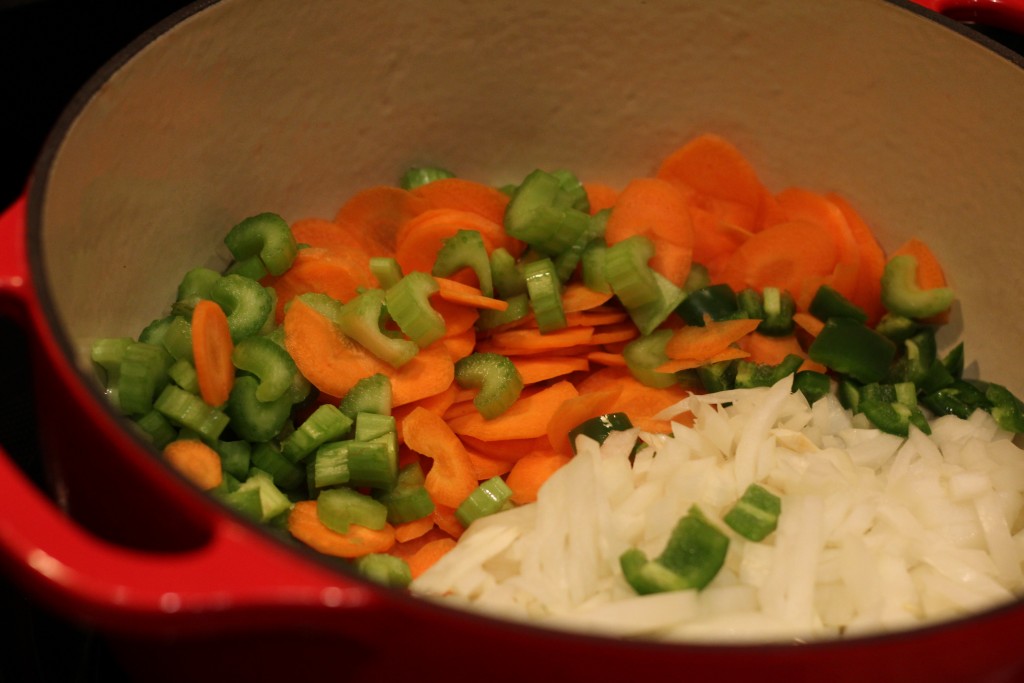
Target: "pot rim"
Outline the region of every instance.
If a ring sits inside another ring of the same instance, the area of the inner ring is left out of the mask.
[[[294,553],[308,561],[342,574],[394,602],[454,621],[466,621],[482,628],[605,646],[614,639],[616,648],[662,651],[713,651],[778,654],[794,650],[794,646],[820,654],[843,650],[920,640],[967,627],[978,627],[1016,612],[1024,613],[1024,597],[966,616],[907,629],[873,632],[838,638],[792,641],[714,643],[690,641],[621,640],[613,637],[561,629],[517,620],[489,617],[478,611],[454,607],[396,589],[381,586],[361,577],[343,561],[323,555],[310,548],[285,544],[264,526],[247,518],[192,486],[184,477],[168,466],[162,465],[166,473],[197,497],[209,515],[227,515],[254,532],[281,552]],[[76,361],[74,344],[60,321],[45,271],[40,222],[49,188],[50,172],[64,140],[91,99],[118,71],[149,45],[182,22],[208,8],[220,4],[221,0],[196,0],[165,18],[138,36],[113,56],[84,83],[69,101],[48,134],[34,164],[26,192],[26,237],[28,268],[36,301],[49,334],[68,362],[76,379],[107,419],[118,426],[135,447],[132,457],[156,457],[157,451],[130,426],[130,421],[113,409],[95,382]],[[1024,56],[965,24],[928,9],[911,0],[878,0],[943,26],[1024,69]]]

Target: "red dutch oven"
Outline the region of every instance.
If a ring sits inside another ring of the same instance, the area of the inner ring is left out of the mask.
[[[1024,681],[1024,603],[1009,604],[966,619],[914,631],[831,642],[754,645],[665,645],[554,632],[461,612],[366,583],[333,561],[281,542],[183,483],[109,408],[88,364],[87,347],[98,336],[133,335],[166,308],[181,274],[194,265],[223,266],[225,227],[256,211],[276,211],[290,220],[309,215],[332,216],[343,199],[360,186],[390,182],[412,163],[439,163],[477,180],[509,183],[537,167],[566,167],[616,186],[651,170],[651,163],[698,132],[720,132],[746,152],[770,188],[798,185],[842,192],[875,226],[888,248],[913,235],[925,236],[946,264],[960,296],[950,334],[963,333],[980,370],[1020,392],[1024,374],[1016,349],[1024,332],[1020,308],[1024,174],[1024,72],[1017,57],[949,19],[915,4],[877,0],[735,0],[729,3],[529,0],[340,3],[335,0],[197,2],[140,38],[103,69],[72,102],[46,144],[25,194],[0,220],[0,313],[15,320],[30,339],[42,445],[53,484],[49,494],[39,491],[0,450],[0,558],[13,579],[59,613],[111,636],[129,669],[147,680],[329,675],[338,680],[398,680],[400,675],[493,680],[598,680],[671,675],[769,681]],[[935,1],[927,5],[954,18],[1024,30],[1022,3]]]

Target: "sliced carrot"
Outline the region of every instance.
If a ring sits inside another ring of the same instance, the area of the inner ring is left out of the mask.
[[[448,278],[434,277],[440,287],[437,294],[440,298],[450,302],[473,308],[501,311],[507,310],[509,302],[499,299],[485,296],[479,288]]]
[[[394,525],[395,535],[395,539],[397,543],[403,543],[418,538],[422,536],[434,528],[435,523],[432,517],[428,515],[420,519],[404,523]]]
[[[180,439],[171,442],[165,446],[162,452],[163,457],[174,469],[200,489],[206,491],[213,489],[220,485],[223,480],[223,471],[220,457],[215,450],[201,441],[194,439]]]
[[[820,333],[824,326],[824,322],[809,313],[803,312],[796,312],[793,316],[794,323],[812,337],[816,337]]]
[[[621,394],[621,387],[611,387],[602,391],[596,391],[578,395],[565,400],[550,417],[547,427],[547,434],[550,446],[555,452],[565,455],[571,455],[573,451],[569,436],[569,432],[585,421],[592,418],[608,413]]]
[[[694,241],[694,231],[689,212],[686,198],[672,183],[656,178],[638,178],[630,182],[619,195],[606,224],[605,238],[609,246],[635,235],[642,235],[651,240],[655,246],[655,252],[649,263],[650,267],[677,285],[682,287],[690,270]]]
[[[453,403],[458,386],[453,382],[444,390],[436,394],[392,408],[392,414],[395,418],[396,424],[396,432],[400,443],[404,443],[403,426],[405,417],[419,406],[442,417]]]
[[[666,373],[673,373],[698,368],[702,366],[725,361],[747,358],[750,354],[742,348],[728,348],[721,351],[708,357],[698,358],[690,358],[672,359],[656,367],[655,371]]]
[[[436,293],[429,298],[430,306],[441,315],[445,323],[445,336],[455,336],[473,328],[479,317],[479,312],[476,308],[458,303],[454,303],[443,298]]]
[[[277,295],[275,315],[279,323],[283,321],[285,309],[295,297],[301,294],[313,292],[326,294],[342,302],[346,302],[355,297],[361,288],[377,286],[377,282],[369,267],[369,254],[355,245],[344,251],[332,251],[317,247],[300,250],[289,270],[277,277],[266,277],[260,282],[265,286],[273,288]]]
[[[618,191],[608,184],[592,181],[584,181],[583,186],[588,198],[590,209],[590,214],[593,215],[602,210],[611,208],[614,204],[618,196]]]
[[[690,392],[681,386],[675,386],[664,389],[657,389],[644,385],[633,377],[628,368],[608,367],[593,373],[578,384],[579,395],[604,390],[617,386],[621,389],[621,393],[609,412],[625,412],[636,427],[643,430],[658,433],[671,433],[671,422],[663,420],[655,420],[652,416],[688,396]],[[676,422],[685,422],[685,418],[681,416],[672,419]]]
[[[870,228],[860,215],[847,200],[832,192],[826,196],[844,214],[858,248],[859,262],[857,280],[851,301],[867,312],[869,324],[875,324],[882,315],[882,309],[880,301],[880,283],[885,264],[886,256]]]
[[[604,307],[596,307],[588,310],[571,312],[566,313],[566,317],[567,327],[577,327],[586,326],[597,327],[605,325],[612,325],[624,322],[629,319],[628,313],[622,310],[611,309]]]
[[[667,156],[662,162],[656,174],[659,178],[690,187],[703,194],[757,208],[762,198],[763,186],[754,168],[743,154],[732,143],[717,135],[708,133],[697,136]]]
[[[847,298],[852,298],[856,287],[860,256],[858,246],[846,217],[839,207],[825,196],[803,188],[791,187],[776,195],[776,211],[781,214],[779,222],[802,221],[817,225],[831,234],[837,246],[838,256],[834,271],[827,278],[827,283]]]
[[[235,370],[232,360],[234,347],[226,315],[220,305],[211,300],[203,299],[198,302],[193,311],[191,322],[191,331],[194,362],[201,396],[206,403],[215,407],[220,406],[227,402],[234,384]]]
[[[838,259],[839,249],[832,234],[811,223],[799,221],[776,224],[754,234],[737,248],[720,273],[721,280],[737,291],[750,287],[759,290],[772,286],[791,292],[799,301],[802,297],[806,281],[826,276],[834,270]]]
[[[471,230],[479,232],[488,252],[499,246],[507,246],[510,242],[501,224],[497,223],[472,212],[449,209],[438,209],[434,208],[423,212],[407,221],[400,228],[395,238],[395,257],[404,272],[420,271],[431,272],[437,255],[445,240],[453,236],[460,230]]]
[[[611,344],[629,341],[639,336],[639,331],[633,323],[621,323],[620,324],[606,325],[594,328],[594,332],[589,341],[590,344],[597,345]]]
[[[594,291],[579,282],[572,282],[565,287],[562,293],[562,302],[563,310],[567,314],[594,309],[612,300],[613,294]]]
[[[454,381],[454,364],[445,346],[439,341],[423,349],[410,361],[397,369],[378,359],[361,346],[341,333],[331,321],[300,300],[295,300],[286,313],[284,321],[285,346],[303,375],[321,391],[332,397],[343,397],[359,379],[378,373],[387,375],[392,383],[393,405],[397,406],[441,393]]]
[[[552,474],[571,460],[571,456],[557,453],[532,453],[515,462],[505,481],[513,491],[512,501],[518,505],[528,504],[536,501],[539,490]]]
[[[431,567],[442,557],[456,546],[457,542],[454,538],[441,538],[426,543],[417,551],[405,559],[410,569],[411,576],[416,579]]]
[[[475,213],[495,223],[502,223],[509,196],[493,186],[463,178],[454,177],[440,179],[421,185],[411,191],[414,196],[424,199],[434,208],[450,209]]]
[[[722,222],[720,218],[708,210],[697,206],[690,206],[689,211],[694,230],[693,260],[710,268],[712,264],[720,259],[726,259],[744,242],[751,236],[752,232],[730,224]]]
[[[562,350],[575,346],[590,343],[594,333],[594,328],[590,327],[563,328],[563,329],[548,333],[542,333],[537,329],[533,328],[500,332],[491,336],[490,341],[495,347],[522,350],[549,351]]]
[[[451,419],[448,423],[456,434],[470,436],[484,441],[529,438],[546,434],[548,421],[563,402],[579,393],[571,383],[563,380],[531,395],[519,399],[507,410],[497,417],[490,419],[485,418],[477,412],[464,415]]]
[[[770,336],[755,332],[742,339],[739,343],[740,347],[749,353],[747,360],[758,363],[770,365],[776,365],[784,360],[789,354],[798,355],[806,360],[800,368],[802,370],[812,370],[820,372],[826,372],[826,368],[822,365],[810,360],[807,353],[793,334],[781,336]]]
[[[665,351],[670,359],[697,359],[708,358],[725,350],[731,345],[757,328],[761,321],[757,319],[737,319],[733,320],[714,321],[708,320],[704,326],[685,326],[675,330],[666,345]]]
[[[565,356],[544,356],[540,357],[520,356],[511,359],[518,371],[524,384],[532,384],[577,372],[589,370],[589,364],[586,358]]]
[[[486,452],[478,452],[471,449],[467,449],[473,467],[474,475],[479,481],[484,481],[495,476],[504,476],[509,472],[512,467],[513,461],[490,457]]]
[[[516,438],[505,440],[492,440],[486,441],[466,435],[460,437],[468,449],[481,453],[486,453],[490,458],[514,461],[529,453],[550,448],[550,444],[546,433],[538,436],[529,438]]]
[[[456,434],[440,416],[423,408],[417,408],[405,417],[403,426],[405,442],[408,447],[433,461],[426,475],[424,485],[434,502],[454,508],[463,502],[478,485],[469,455]]]
[[[374,530],[354,524],[349,526],[349,531],[343,534],[332,530],[321,522],[318,515],[316,501],[308,500],[296,502],[287,518],[287,527],[292,536],[321,553],[342,558],[355,558],[370,554],[387,552],[395,543],[395,531],[393,525],[387,524],[380,530]]]
[[[604,351],[591,351],[585,356],[590,362],[605,366],[626,367],[626,362],[624,357],[621,352],[615,353]]]
[[[395,251],[396,237],[400,227],[405,224],[413,217],[429,209],[430,203],[406,190],[393,186],[380,185],[366,188],[357,192],[344,202],[335,215],[334,221],[353,237],[353,243],[367,247],[374,256],[393,255]]]
[[[445,347],[449,354],[453,362],[455,362],[472,354],[475,348],[476,342],[476,332],[471,329],[457,335],[447,335],[438,342]]]
[[[435,509],[432,516],[436,526],[454,539],[460,538],[465,529],[455,515],[456,507],[444,505],[435,501]]]

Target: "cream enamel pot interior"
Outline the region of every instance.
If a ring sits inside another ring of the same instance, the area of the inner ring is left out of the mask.
[[[55,504],[31,487],[7,458],[0,458],[0,549],[10,573],[59,611],[109,632],[150,678],[329,674],[347,680],[377,680],[435,670],[452,679],[603,678],[681,673],[734,679],[992,681],[1024,680],[1024,604],[1010,605],[964,621],[892,636],[795,646],[664,646],[558,634],[448,610],[364,583],[330,561],[286,546],[216,505],[166,470],[106,405],[87,361],[87,347],[95,337],[135,334],[166,307],[183,272],[194,265],[225,266],[223,234],[238,218],[271,210],[288,218],[331,215],[355,188],[392,181],[412,163],[440,163],[470,178],[498,184],[518,180],[535,167],[564,167],[616,186],[652,170],[652,163],[698,132],[720,132],[742,148],[772,190],[797,185],[842,192],[874,225],[888,248],[915,234],[926,237],[950,272],[959,298],[947,341],[966,330],[972,372],[1024,391],[1024,370],[1017,351],[1024,329],[1019,303],[1024,203],[1024,73],[1018,60],[944,18],[910,4],[877,0],[735,0],[727,2],[389,2],[343,3],[336,0],[225,0],[192,6],[127,48],[72,101],[43,153],[25,198],[5,212],[0,229],[0,311],[19,320],[32,336],[46,458],[53,472]],[[1017,20],[1011,4],[994,3]]]

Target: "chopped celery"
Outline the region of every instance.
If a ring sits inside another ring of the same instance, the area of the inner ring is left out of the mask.
[[[526,282],[530,306],[536,319],[539,329],[543,333],[565,328],[567,324],[561,298],[561,285],[555,272],[553,262],[548,258],[542,258],[525,265],[523,271]]]
[[[580,196],[573,182],[563,182],[567,178],[538,169],[527,175],[512,195],[505,213],[505,228],[509,235],[526,243],[544,255],[553,256],[561,253],[571,246],[590,226],[590,214],[578,208]]]
[[[269,474],[277,487],[283,490],[294,490],[305,483],[306,475],[304,470],[296,466],[293,462],[283,455],[277,447],[270,443],[259,443],[254,446],[251,453],[251,464]]]
[[[399,185],[402,189],[411,190],[431,182],[442,179],[455,177],[452,172],[440,167],[426,166],[421,167],[410,167],[403,173],[399,180]]]
[[[499,475],[482,482],[456,509],[455,516],[464,527],[468,527],[473,521],[500,511],[508,504],[511,504],[512,490]]]
[[[635,308],[627,309],[630,317],[642,335],[650,334],[662,324],[678,307],[685,296],[683,290],[656,271],[651,271],[658,288],[658,297],[653,301]]]
[[[452,236],[443,240],[442,245],[436,256],[431,274],[440,277],[448,277],[467,267],[475,273],[482,293],[490,298],[494,292],[489,254],[479,231],[460,229]]]
[[[249,442],[242,440],[235,441],[219,441],[214,444],[215,449],[220,457],[223,471],[228,474],[240,480],[245,478],[251,466],[251,457],[252,447]]]
[[[400,524],[420,519],[433,513],[435,505],[429,494],[424,487],[425,476],[418,460],[404,466],[398,471],[395,486],[389,490],[378,492],[375,497],[388,508],[388,522],[394,524]]]
[[[523,380],[518,370],[508,357],[496,353],[484,352],[476,352],[457,361],[455,365],[455,380],[461,388],[475,388],[479,390],[473,400],[476,408],[485,418],[491,419],[505,412],[519,397],[523,388]]]
[[[635,309],[658,300],[659,290],[654,272],[647,263],[654,254],[654,245],[649,238],[642,235],[634,235],[609,247],[606,253],[605,272],[613,292],[627,309]]]
[[[200,299],[210,299],[210,292],[214,284],[222,277],[222,273],[205,267],[199,267],[190,270],[185,274],[178,287],[176,300],[172,306],[172,312],[190,319],[192,311]]]
[[[902,254],[893,257],[886,263],[881,280],[881,295],[882,303],[888,311],[914,319],[927,318],[946,311],[952,303],[954,294],[951,288],[941,287],[924,290],[917,285],[916,278],[918,266],[917,258],[910,254]]]
[[[232,361],[236,368],[254,375],[260,380],[255,392],[255,398],[262,402],[272,402],[284,395],[292,387],[295,375],[298,371],[294,362],[286,350],[266,337],[252,336],[241,340],[236,344],[232,354]]]
[[[210,298],[220,305],[226,313],[232,340],[236,342],[259,332],[273,312],[273,298],[266,289],[255,280],[236,274],[222,276],[211,288]]]
[[[396,432],[396,419],[390,415],[384,415],[373,412],[357,413],[354,423],[355,425],[354,439],[358,441],[371,441],[379,437]]]
[[[239,375],[235,380],[225,411],[230,418],[232,430],[240,437],[253,442],[261,442],[268,441],[277,435],[290,417],[292,403],[287,392],[273,401],[264,402],[256,398],[260,380],[250,375]]]
[[[348,391],[339,404],[340,411],[354,422],[359,413],[374,413],[382,415],[390,415],[392,407],[392,389],[390,380],[385,374],[377,373],[361,379]]]
[[[503,311],[488,309],[481,309],[477,324],[478,329],[487,330],[520,320],[531,312],[528,294],[524,293],[509,297],[506,301],[509,306]]]
[[[372,553],[355,559],[353,565],[362,577],[382,585],[397,588],[405,588],[412,582],[412,574],[408,563],[401,558],[383,553]]]
[[[321,404],[282,442],[282,451],[286,458],[294,463],[299,462],[326,442],[339,440],[348,435],[352,427],[353,420],[338,408],[329,404]]]
[[[404,277],[385,291],[385,303],[388,315],[392,318],[405,335],[411,339],[421,348],[428,346],[444,336],[446,329],[444,318],[430,304],[429,297],[439,290],[438,282],[428,274],[421,272],[413,272]]]
[[[250,259],[256,260],[264,266],[268,272],[274,275],[281,275],[290,267],[297,254],[297,246],[288,223],[277,214],[266,212],[246,218],[231,228],[224,241],[237,262],[243,262]]]
[[[338,327],[349,337],[357,342],[378,358],[396,368],[400,367],[411,360],[419,351],[419,347],[415,341],[390,337],[381,328],[381,319],[385,312],[385,291],[378,289],[371,289],[363,292],[342,306],[336,320]]]
[[[136,418],[135,423],[146,435],[157,449],[161,449],[169,443],[177,438],[177,431],[167,418],[158,411],[154,409]]]
[[[612,293],[612,288],[608,281],[606,273],[607,246],[601,238],[588,243],[581,255],[581,275],[583,283],[590,290],[603,293]]]
[[[152,410],[154,397],[166,386],[169,380],[167,373],[170,357],[161,346],[139,342],[135,342],[126,346],[120,364],[117,385],[117,391],[122,411],[130,415],[140,415]]]
[[[247,477],[233,494],[228,494],[229,499],[235,496],[243,496],[250,490],[256,490],[259,497],[259,521],[266,522],[277,517],[291,508],[291,502],[288,498],[275,484],[270,474],[256,467],[251,467]]]
[[[622,352],[627,366],[633,376],[644,385],[656,388],[666,388],[679,383],[675,373],[656,371],[657,367],[669,361],[665,351],[667,344],[674,332],[669,329],[659,329],[647,335],[641,336],[627,343]]]
[[[347,533],[351,524],[374,530],[381,530],[386,525],[387,509],[383,504],[369,496],[347,487],[323,489],[317,496],[317,513],[321,522],[330,529],[339,533]]]
[[[512,297],[526,293],[526,282],[513,256],[503,247],[497,247],[490,254],[490,266],[494,290],[498,297],[506,300]]]
[[[157,397],[153,404],[154,408],[176,425],[194,430],[206,441],[216,440],[228,424],[230,418],[222,411],[205,403],[200,397],[169,383]]]
[[[370,270],[379,283],[380,287],[385,289],[389,288],[402,279],[403,275],[402,269],[395,258],[391,257],[371,257],[369,263]]]
[[[199,394],[198,377],[195,368],[189,361],[183,359],[175,362],[168,368],[167,373],[170,380],[183,389],[191,393]]]

